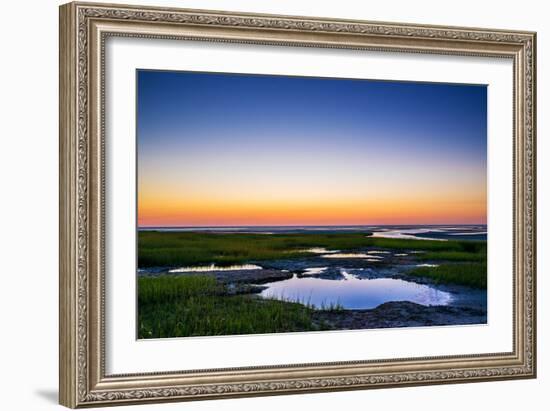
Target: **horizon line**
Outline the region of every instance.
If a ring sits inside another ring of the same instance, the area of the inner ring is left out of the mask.
[[[303,227],[352,227],[375,226],[428,226],[432,227],[439,226],[470,226],[487,225],[487,223],[448,223],[426,224],[415,224],[406,223],[402,224],[340,224],[324,225],[320,224],[288,225],[192,225],[188,226],[184,225],[153,225],[143,226],[137,225],[137,228],[244,228],[269,228],[278,227],[282,228]]]

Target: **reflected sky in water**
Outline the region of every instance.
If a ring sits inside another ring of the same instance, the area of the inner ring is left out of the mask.
[[[429,286],[392,278],[361,279],[342,270],[343,279],[336,280],[306,277],[300,278],[296,276],[287,280],[265,284],[268,288],[261,292],[261,297],[295,301],[311,304],[318,308],[337,304],[346,309],[372,309],[383,303],[393,301],[409,301],[424,305],[447,305],[453,300],[450,293],[438,290]]]

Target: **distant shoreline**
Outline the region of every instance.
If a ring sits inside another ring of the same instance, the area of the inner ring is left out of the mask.
[[[444,225],[366,225],[344,226],[249,226],[175,227],[139,227],[137,232],[170,232],[224,234],[263,234],[267,235],[286,234],[363,234],[375,237],[421,240],[434,240],[441,241],[464,240],[487,241],[487,224],[468,224],[454,225],[446,224]]]

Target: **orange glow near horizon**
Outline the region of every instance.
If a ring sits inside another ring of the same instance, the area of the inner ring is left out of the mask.
[[[164,200],[143,198],[139,203],[139,227],[179,226],[275,226],[320,225],[431,224],[486,224],[486,199],[484,193],[468,198],[461,196],[430,196],[407,198],[356,199],[351,201],[285,201],[244,199],[240,201],[219,201],[219,199],[165,198]]]
[[[214,161],[206,159],[199,164],[182,167],[177,159],[172,162],[165,159],[163,166],[152,169],[144,166],[138,189],[138,223],[140,227],[183,226],[261,226],[419,224],[486,224],[486,181],[476,177],[483,171],[446,161],[446,171],[434,173],[434,160],[428,166],[402,165],[399,173],[374,158],[352,169],[323,170],[322,164],[309,163],[305,160],[298,166],[248,160],[238,169],[217,156]],[[220,166],[232,171],[225,173],[217,171]]]

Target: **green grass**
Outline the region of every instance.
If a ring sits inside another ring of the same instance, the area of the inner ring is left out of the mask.
[[[431,250],[417,256],[418,259],[423,260],[434,260],[458,262],[477,262],[481,263],[486,261],[487,255],[487,245],[486,241],[447,241],[449,246],[454,246],[454,250],[449,247],[448,249],[443,248],[438,250]]]
[[[198,276],[176,276],[140,277],[138,281],[138,338],[149,338],[225,335],[309,331],[325,328],[313,325],[311,317],[313,307],[294,302],[255,298],[249,295],[225,295],[223,286],[212,277]],[[336,310],[342,308],[336,305],[324,307],[326,309]]]
[[[255,261],[304,257],[311,254],[302,252],[309,247],[324,247],[329,249],[350,250],[372,246],[397,250],[423,250],[426,254],[418,254],[417,258],[425,260],[482,261],[486,254],[486,241],[438,241],[376,238],[368,237],[368,233],[332,234],[233,234],[163,232],[141,231],[138,238],[138,264],[141,268],[156,266],[182,266],[214,263],[222,266]]]
[[[454,251],[428,252],[417,256],[418,260],[437,260],[459,262],[482,262],[486,260],[486,250],[477,253]]]
[[[476,288],[487,289],[487,265],[485,261],[481,262],[473,262],[453,264],[443,264],[437,267],[417,267],[407,274],[414,276],[430,278],[436,283],[447,284],[452,283]]]

